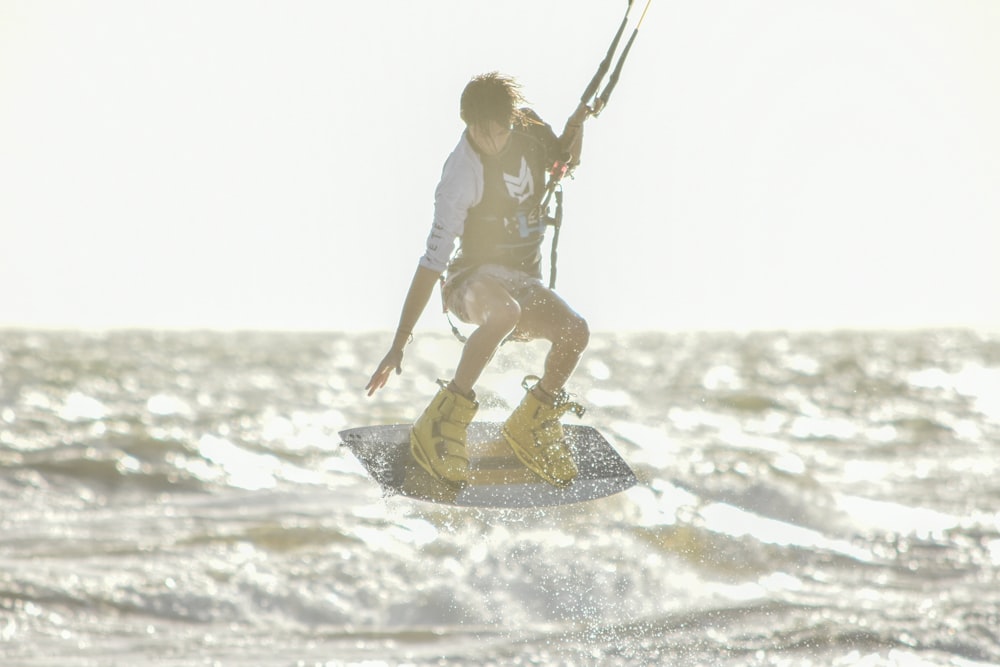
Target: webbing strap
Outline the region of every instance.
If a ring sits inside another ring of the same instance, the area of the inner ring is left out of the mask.
[[[558,247],[559,236],[561,228],[563,214],[562,203],[562,198],[563,194],[561,185],[557,185],[554,193],[556,204],[555,214],[551,217],[545,216],[546,223],[554,227],[550,250],[550,274],[548,286],[550,290],[555,288],[557,273]]]
[[[555,288],[557,274],[558,244],[563,216],[563,210],[562,206],[563,196],[562,185],[558,183],[553,186],[553,193],[555,200],[555,213],[551,216],[547,215],[547,211],[541,211],[541,216],[546,225],[554,228],[550,249],[549,284],[549,289]],[[439,283],[441,291],[442,309],[456,339],[463,344],[467,342],[468,338],[462,334],[452,319],[444,295],[445,278],[442,273],[439,278]],[[508,336],[501,344],[505,344],[513,338]],[[547,206],[548,197],[545,202]]]
[[[439,277],[439,285],[441,293],[442,307],[442,311],[445,315],[454,336],[463,344],[467,342],[468,338],[461,333],[451,318],[444,293],[445,279],[443,272]]]

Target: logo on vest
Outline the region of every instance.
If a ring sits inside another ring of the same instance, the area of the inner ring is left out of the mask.
[[[504,173],[504,179],[508,193],[511,197],[517,199],[518,203],[522,203],[534,194],[534,180],[530,169],[527,164],[525,157],[522,157],[520,169],[520,173],[516,176]]]

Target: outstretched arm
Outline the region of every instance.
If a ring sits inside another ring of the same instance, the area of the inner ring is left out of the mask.
[[[419,265],[412,280],[405,300],[397,329],[389,351],[379,365],[366,387],[369,396],[385,386],[393,370],[398,374],[402,373],[401,364],[404,347],[410,338],[412,331],[429,301],[440,272]]]
[[[589,109],[585,104],[581,103],[567,121],[562,134],[559,138],[560,146],[566,157],[566,163],[571,169],[579,164],[582,151],[583,137],[583,124],[589,114]]]

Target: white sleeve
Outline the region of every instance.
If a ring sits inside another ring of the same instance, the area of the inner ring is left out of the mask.
[[[431,231],[427,239],[426,250],[419,262],[420,266],[440,272],[445,270],[454,250],[456,239],[463,233],[468,211],[482,200],[483,182],[483,167],[479,157],[464,136],[445,163],[440,181],[435,191],[434,217]]]

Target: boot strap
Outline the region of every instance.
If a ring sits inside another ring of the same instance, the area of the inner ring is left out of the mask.
[[[439,451],[445,456],[449,456],[468,462],[468,458],[467,449],[453,440],[444,439],[439,441],[438,440]]]
[[[553,405],[544,407],[554,412],[553,418],[557,419],[564,414],[571,411],[579,418],[582,418],[587,410],[580,404],[570,400],[569,395],[565,390],[560,390],[554,395],[550,395],[553,399]],[[541,378],[534,375],[527,375],[522,382],[522,388],[529,392],[540,383]]]
[[[438,426],[438,432],[443,439],[450,442],[459,443],[463,440],[467,429],[461,424],[442,420]]]

